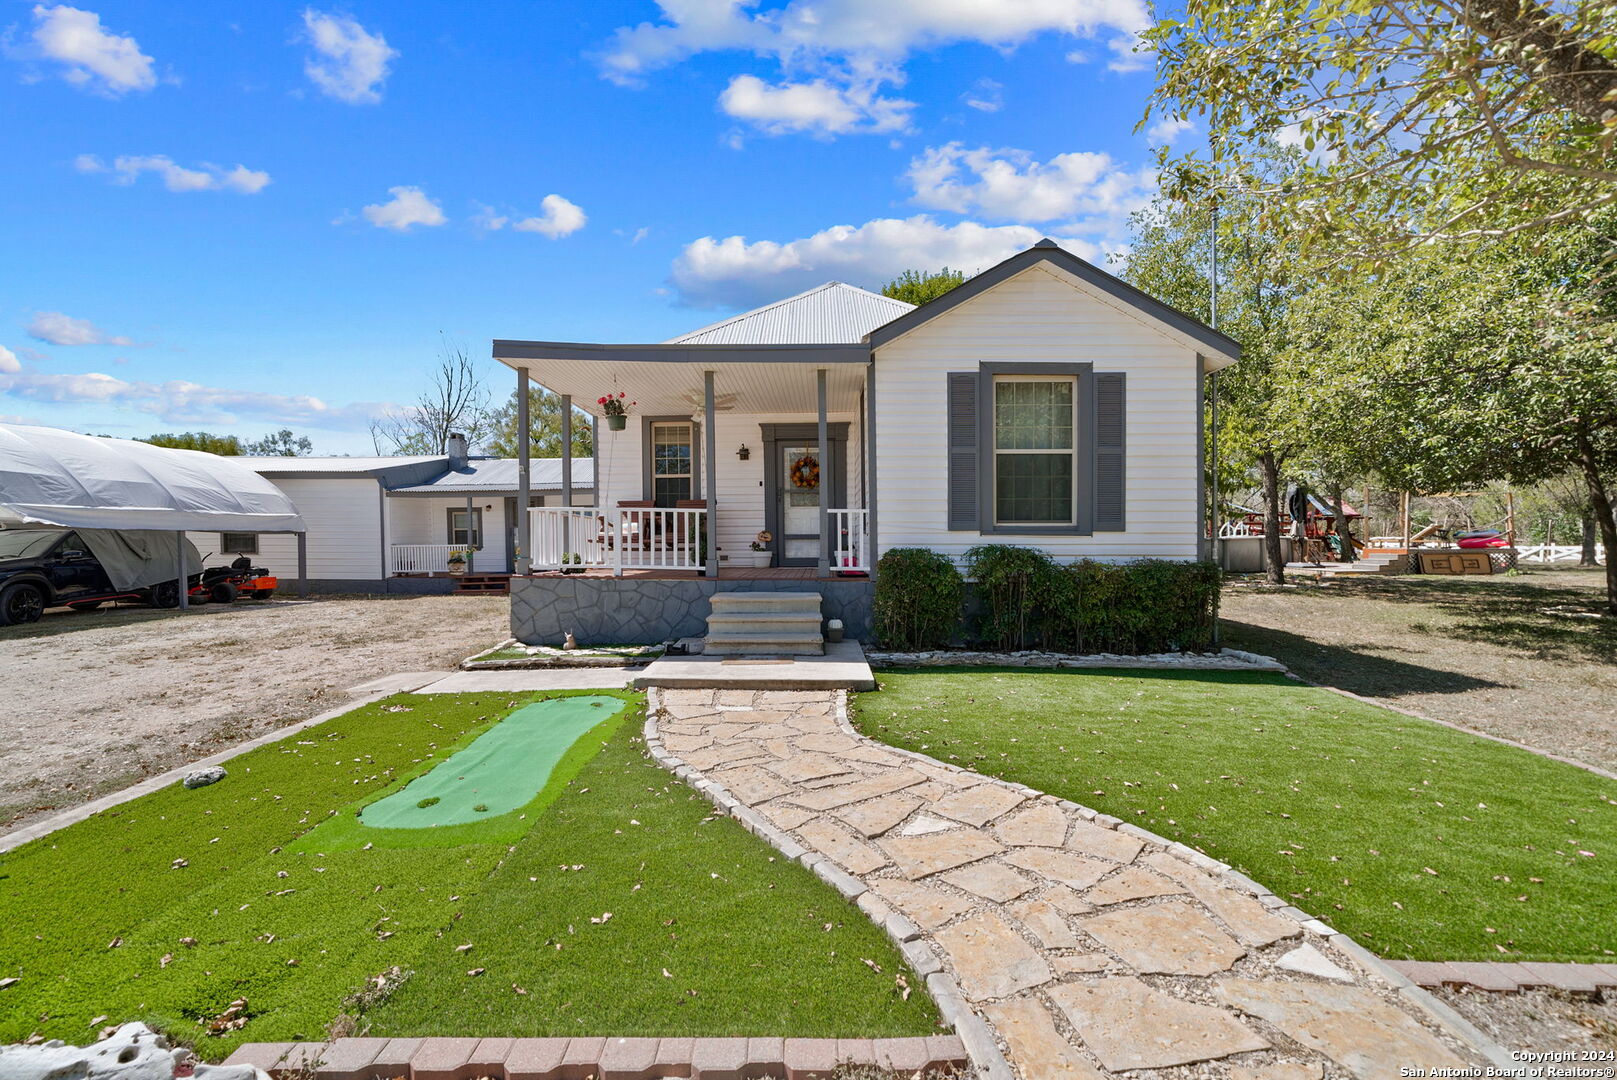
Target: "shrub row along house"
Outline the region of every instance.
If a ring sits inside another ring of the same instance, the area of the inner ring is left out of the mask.
[[[519,524],[512,630],[524,642],[554,642],[571,629],[582,641],[627,643],[702,634],[714,593],[813,593],[820,613],[843,621],[852,637],[869,636],[875,562],[894,548],[925,548],[957,559],[981,545],[1032,545],[1061,561],[1198,560],[1203,554],[1202,381],[1240,356],[1238,343],[1044,240],[918,308],[836,281],[655,345],[495,340],[493,356],[516,371],[519,404],[534,381],[597,418],[594,507],[537,506]],[[517,500],[532,482],[528,463],[518,461]]]

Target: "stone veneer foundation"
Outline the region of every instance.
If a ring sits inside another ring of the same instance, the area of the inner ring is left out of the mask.
[[[846,638],[864,641],[871,637],[873,585],[869,579],[796,580],[790,579],[670,579],[546,574],[511,577],[511,634],[524,644],[559,644],[570,630],[581,644],[635,644],[704,636],[713,593],[723,591],[817,592],[822,596],[822,618],[842,620]]]

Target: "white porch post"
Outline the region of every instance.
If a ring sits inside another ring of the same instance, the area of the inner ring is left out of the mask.
[[[563,393],[560,397],[561,423],[561,466],[562,506],[569,507],[573,506],[572,487],[572,415],[571,396]],[[569,515],[563,515],[562,526],[562,551],[564,555],[571,550],[571,521]]]
[[[819,463],[819,489],[818,493],[819,543],[818,573],[821,578],[830,576],[830,530],[829,501],[834,490],[833,474],[827,455],[828,444],[827,417],[827,372],[822,368],[816,371],[817,401],[817,459]]]
[[[528,370],[524,367],[517,369],[518,460],[519,466],[517,512],[517,543],[520,554],[512,564],[517,575],[526,575],[531,571],[532,554],[529,506],[531,499],[531,429]]]
[[[877,503],[877,475],[876,390],[875,367],[873,361],[866,369],[865,461],[866,544],[868,553],[866,570],[869,577],[874,580],[876,574],[876,563],[879,559]]]
[[[707,575],[717,580],[719,567],[716,527],[717,508],[716,489],[716,450],[714,372],[708,369],[704,374],[704,438],[705,460],[704,498],[706,503],[706,524],[707,552],[706,563]]]

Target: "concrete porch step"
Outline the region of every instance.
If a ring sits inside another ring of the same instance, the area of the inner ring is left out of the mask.
[[[709,598],[713,614],[776,612],[809,613],[818,618],[821,604],[821,594],[810,592],[789,592],[765,590],[749,591],[717,591]]]
[[[780,632],[819,633],[822,624],[818,609],[811,611],[798,612],[762,611],[727,612],[711,614],[707,620],[707,634],[750,634],[754,636]]]
[[[704,641],[703,655],[821,655],[824,651],[823,638],[817,627],[812,631],[750,631],[730,633],[715,633],[710,630]]]

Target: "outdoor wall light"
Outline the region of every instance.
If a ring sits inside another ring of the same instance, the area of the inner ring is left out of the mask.
[[[738,459],[743,461],[750,460],[750,449],[744,444],[742,444],[737,453]]]

